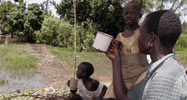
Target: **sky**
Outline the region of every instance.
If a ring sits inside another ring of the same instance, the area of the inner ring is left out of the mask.
[[[39,3],[40,4],[44,2],[45,1],[47,0],[23,0],[25,1],[29,4],[34,3]],[[56,16],[54,17],[60,17],[56,14],[56,10],[53,5],[49,5],[50,10],[52,11],[52,15]],[[185,22],[187,22],[187,15],[185,16],[181,16],[180,18],[182,23]],[[61,0],[54,0],[57,4],[59,4]],[[15,1],[13,0],[4,0],[7,1]],[[52,0],[51,0],[51,1],[52,1]]]
[[[25,2],[29,4],[36,3],[40,4],[44,2],[45,1],[47,0],[24,0]],[[52,15],[56,16],[57,17],[59,16],[56,14],[56,10],[53,5],[49,5],[49,9],[52,11]],[[57,4],[59,4],[61,0],[54,0]],[[4,0],[7,1],[12,1],[13,2],[15,0]],[[51,0],[51,1],[52,1],[52,0]]]
[[[30,4],[33,3],[39,3],[40,4],[44,2],[45,1],[47,0],[23,0]],[[57,17],[58,15],[56,13],[56,9],[53,7],[55,6],[49,5],[50,10],[51,10],[53,15]],[[61,0],[54,0],[57,4],[59,4]],[[51,1],[52,1],[52,0],[51,0]]]

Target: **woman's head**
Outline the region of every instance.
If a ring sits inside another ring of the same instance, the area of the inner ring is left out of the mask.
[[[88,78],[94,73],[94,69],[92,64],[88,62],[83,62],[78,65],[78,69],[76,73],[77,77],[77,78],[81,79],[82,78]]]
[[[181,24],[179,18],[175,14],[170,11],[166,10],[161,10],[152,13],[148,15],[144,21],[142,26],[140,28],[140,32],[141,34],[139,40],[139,44],[140,52],[148,54],[150,54],[151,50],[155,45],[159,43],[160,46],[167,48],[167,49],[172,51],[173,48],[176,43],[177,40],[181,33]]]
[[[136,24],[138,23],[140,18],[141,18],[141,6],[138,2],[132,1],[128,3],[127,3],[123,10],[123,12],[124,20],[127,25],[131,25]]]

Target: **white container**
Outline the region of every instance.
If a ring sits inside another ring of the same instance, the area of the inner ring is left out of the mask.
[[[77,90],[77,88],[78,80],[74,78],[71,78],[70,81],[70,90]]]
[[[94,48],[100,51],[105,52],[107,51],[113,38],[113,36],[107,34],[102,32],[98,31],[95,39],[93,45]]]

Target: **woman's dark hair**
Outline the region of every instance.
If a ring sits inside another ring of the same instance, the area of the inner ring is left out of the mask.
[[[161,11],[157,11],[152,13],[147,16],[146,27],[147,25],[147,32],[154,32],[160,39],[161,43],[165,46],[169,48],[170,48],[174,49],[173,48],[176,43],[176,42],[179,37],[181,33],[181,23],[177,15],[171,12],[172,11],[164,10],[159,10]]]
[[[94,69],[92,64],[88,62],[83,62],[79,65],[84,66],[84,71],[86,72],[87,76],[88,77],[89,77],[94,73]]]

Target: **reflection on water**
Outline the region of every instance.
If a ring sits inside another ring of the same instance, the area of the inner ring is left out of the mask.
[[[0,72],[0,93],[5,92],[11,92],[15,91],[19,89],[28,88],[32,88],[47,87],[46,85],[41,82],[45,79],[40,75],[35,73],[36,74],[28,75],[15,75],[14,73],[14,75],[11,73],[3,69],[1,69]]]

